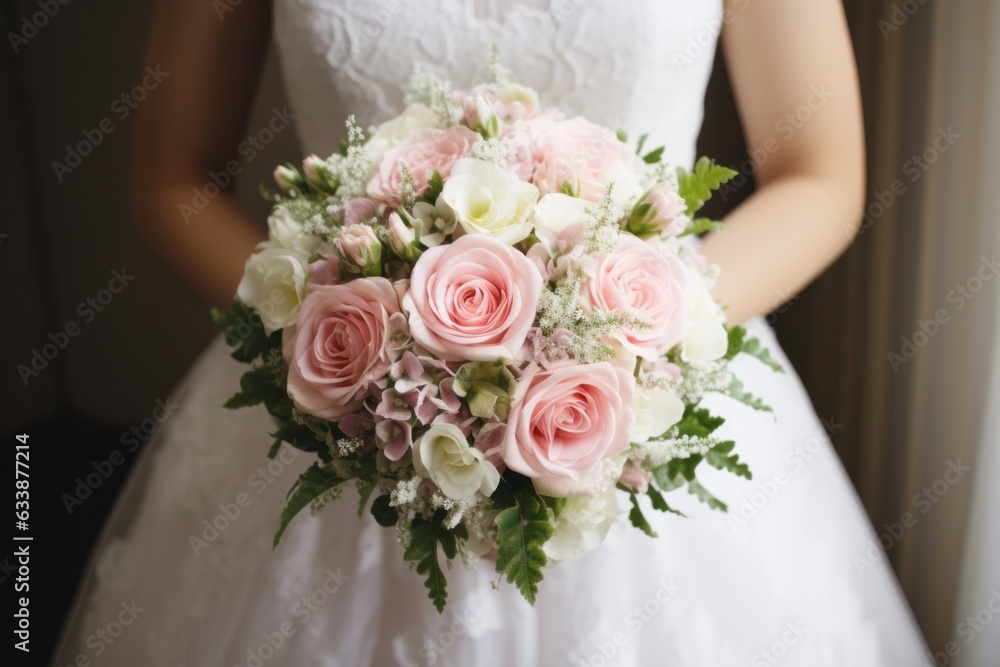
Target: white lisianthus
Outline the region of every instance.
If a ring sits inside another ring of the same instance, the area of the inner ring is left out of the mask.
[[[576,496],[567,498],[557,517],[553,521],[554,531],[551,538],[544,543],[544,551],[549,558],[555,561],[564,561],[579,557],[593,550],[603,542],[620,513],[615,484],[610,483],[596,496]]]
[[[602,175],[601,179],[606,186],[613,184],[611,199],[616,206],[623,209],[628,209],[644,192],[642,171],[636,166],[635,161],[631,165],[617,159]]]
[[[237,296],[241,302],[257,310],[267,334],[294,324],[303,298],[308,274],[307,269],[308,256],[300,251],[281,248],[266,248],[247,259],[243,277],[237,289]]]
[[[467,233],[488,235],[511,246],[525,238],[531,233],[531,225],[528,221],[528,217],[538,198],[538,189],[533,185],[520,180],[517,176],[493,164],[470,158],[463,158],[454,165],[450,179],[445,183],[440,200],[454,212],[458,222]]]
[[[457,221],[452,210],[443,204],[439,207],[425,202],[417,202],[413,208],[412,215],[414,224],[419,234],[419,241],[428,247],[436,247],[442,245],[445,241],[447,236],[455,232]]]
[[[321,239],[313,235],[307,235],[303,233],[303,225],[293,217],[285,206],[276,206],[268,219],[269,238],[271,243],[265,247],[269,247],[300,251],[310,256],[321,243]]]
[[[374,165],[379,164],[384,153],[417,130],[437,127],[437,119],[433,111],[423,104],[416,103],[410,105],[398,116],[383,123],[376,128],[366,146],[366,150]]]
[[[583,240],[584,224],[587,218],[587,208],[592,205],[587,201],[561,193],[551,193],[542,197],[535,208],[533,215],[535,234],[552,257],[567,252],[572,244]]]
[[[687,361],[703,363],[714,361],[724,356],[728,349],[728,335],[725,325],[725,315],[722,308],[714,299],[704,278],[692,269],[687,292],[688,314],[688,325],[682,345],[682,358]]]
[[[641,443],[662,436],[670,427],[679,422],[684,413],[685,405],[676,394],[669,389],[658,387],[643,387],[637,384],[631,406],[635,419],[631,438],[632,442]]]
[[[518,119],[523,116],[538,112],[540,106],[538,93],[531,88],[513,83],[507,83],[497,87],[494,92],[498,100],[508,107],[508,117],[504,120],[511,120]]]
[[[420,476],[435,483],[446,497],[456,500],[464,499],[479,491],[488,497],[499,485],[499,473],[494,465],[485,459],[483,452],[470,446],[463,432],[454,424],[433,424],[413,445],[413,466]]]

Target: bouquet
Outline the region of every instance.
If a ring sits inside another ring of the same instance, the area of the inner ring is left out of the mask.
[[[463,93],[418,67],[404,113],[364,133],[351,116],[338,154],[278,168],[268,239],[249,260],[230,311],[213,313],[237,360],[251,364],[227,408],[264,404],[276,424],[270,456],[285,442],[318,458],[295,483],[280,516],[275,546],[293,517],[309,505],[317,512],[351,483],[378,524],[396,529],[405,557],[423,577],[437,611],[443,611],[447,596],[445,571],[457,557],[470,567],[492,553],[496,570],[533,605],[546,564],[579,556],[599,546],[626,506],[633,526],[655,538],[644,511],[674,512],[667,495],[683,488],[717,510],[726,506],[698,482],[701,463],[750,479],[731,442],[713,434],[724,421],[698,404],[706,392],[719,392],[766,410],[726,368],[736,353],[749,353],[780,370],[764,349],[741,328],[726,328],[723,310],[710,295],[717,271],[698,254],[694,238],[720,224],[696,215],[704,202],[735,173],[704,158],[690,171],[668,169],[661,148],[645,151],[645,136],[630,146],[625,135],[541,105],[536,91],[512,82],[494,60],[487,81]]]

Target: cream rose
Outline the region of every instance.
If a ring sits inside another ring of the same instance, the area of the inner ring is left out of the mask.
[[[433,424],[413,445],[413,467],[420,476],[435,483],[446,497],[456,500],[467,498],[478,491],[489,497],[497,487],[500,477],[496,467],[488,461],[482,451],[470,446],[463,432],[455,424]]]
[[[528,217],[538,198],[538,188],[521,180],[515,175],[491,163],[470,158],[464,158],[456,163],[451,172],[451,178],[445,183],[440,200],[453,211],[458,222],[467,233],[488,235],[512,246],[527,237],[532,232]]]
[[[668,389],[656,387],[643,387],[637,385],[631,408],[636,418],[631,437],[632,442],[641,443],[662,436],[670,427],[679,422],[683,415],[685,407],[683,403],[674,392]]]
[[[620,513],[616,488],[613,483],[609,483],[594,496],[577,496],[568,498],[553,523],[554,531],[550,539],[545,543],[544,548],[547,556],[556,561],[564,561],[579,557],[593,550],[603,542],[612,526],[617,520]]]
[[[237,297],[242,303],[255,309],[260,314],[266,333],[294,325],[304,295],[308,273],[307,266],[308,256],[300,250],[271,247],[254,254],[246,262],[243,277],[237,289]]]

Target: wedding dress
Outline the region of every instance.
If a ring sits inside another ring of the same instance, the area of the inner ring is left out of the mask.
[[[670,495],[689,519],[646,511],[661,537],[651,540],[622,519],[598,550],[548,570],[532,609],[509,584],[492,585],[497,578],[488,561],[472,572],[458,566],[449,572],[449,603],[442,616],[433,610],[421,578],[404,563],[393,530],[378,527],[369,515],[359,520],[353,490],[315,517],[305,513],[294,520],[277,550],[270,546],[285,493],[312,457],[287,449],[272,463],[265,456],[271,424],[263,410],[223,410],[245,368],[230,359],[221,339],[204,352],[171,400],[181,405],[141,457],[101,538],[54,664],[70,665],[83,654],[95,665],[197,667],[287,665],[350,667],[365,665],[544,666],[659,665],[703,667],[782,664],[815,667],[923,666],[924,643],[883,553],[870,554],[876,537],[827,437],[840,427],[835,416],[820,420],[770,329],[759,318],[749,325],[787,372],[778,375],[754,359],[739,359],[733,367],[748,389],[775,408],[773,417],[719,396],[710,401],[729,421],[722,427],[754,472],[754,482],[705,469],[704,485],[729,504],[730,514],[713,511],[682,491]],[[348,113],[365,123],[382,121],[400,112],[413,63],[421,62],[463,87],[480,80],[492,44],[498,46],[514,80],[536,88],[545,102],[611,127],[650,133],[649,146],[665,145],[670,163],[691,166],[722,12],[722,0],[564,0],[553,2],[274,0],[276,39],[304,151],[333,153]]]

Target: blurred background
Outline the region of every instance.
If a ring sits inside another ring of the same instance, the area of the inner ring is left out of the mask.
[[[1000,189],[992,182],[992,158],[1000,153],[1000,3],[988,0],[845,0],[860,70],[868,139],[868,196],[861,233],[841,260],[801,295],[775,294],[771,322],[809,391],[820,417],[833,425],[833,441],[881,538],[873,554],[890,559],[939,665],[994,665],[1000,652],[1000,287],[1000,218]],[[156,431],[173,388],[214,333],[207,311],[172,282],[137,238],[128,203],[131,130],[136,106],[156,89],[140,65],[152,1],[7,0],[0,13],[6,44],[0,51],[0,143],[4,158],[0,191],[0,283],[7,288],[0,367],[0,434],[12,453],[16,434],[29,434],[32,454],[32,571],[33,665],[52,646],[97,533],[144,441]],[[717,58],[699,151],[737,169],[741,175],[713,201],[711,213],[721,216],[753,191],[753,175],[721,59]],[[256,194],[276,164],[302,158],[293,126],[282,131],[247,165],[234,187],[243,203],[263,221],[268,207]],[[273,109],[286,105],[277,62],[271,54],[247,133],[266,126]],[[0,585],[11,586],[16,573],[12,546],[0,549]]]

